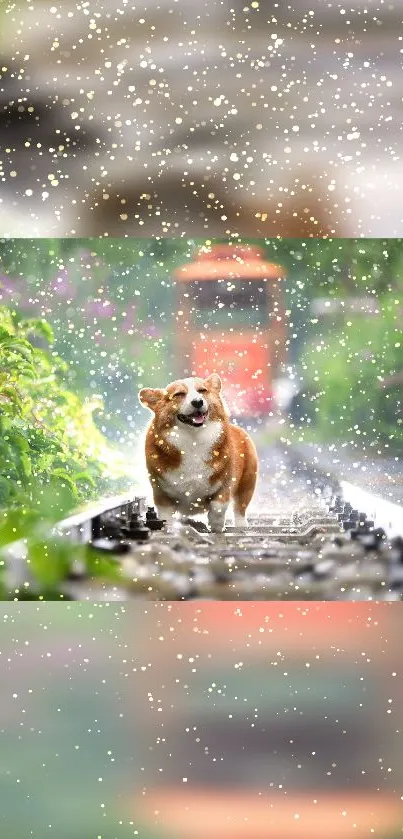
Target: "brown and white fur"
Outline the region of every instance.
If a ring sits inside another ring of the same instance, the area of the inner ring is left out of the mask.
[[[258,460],[255,447],[250,437],[243,429],[230,423],[227,411],[221,397],[221,378],[216,374],[211,374],[207,379],[187,378],[173,382],[164,389],[143,388],[139,394],[140,402],[155,414],[147,429],[145,447],[147,469],[153,491],[154,503],[158,510],[159,517],[171,524],[175,512],[188,516],[207,512],[209,525],[213,532],[224,531],[227,509],[232,501],[235,527],[246,526],[246,512],[255,490],[258,470]]]

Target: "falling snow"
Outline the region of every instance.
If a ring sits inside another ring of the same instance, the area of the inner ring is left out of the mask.
[[[0,836],[114,839],[260,835],[398,838],[402,825],[401,608],[397,603],[248,603],[245,598],[311,597],[349,600],[402,599],[403,540],[395,514],[402,502],[403,279],[401,129],[403,32],[401,4],[380,1],[268,3],[263,0],[174,0],[170,2],[7,0],[0,7],[0,583],[1,604],[0,679]],[[160,387],[193,371],[195,347],[202,362],[221,373],[231,409],[256,438],[270,495],[256,497],[257,511],[275,529],[298,495],[298,511],[287,520],[289,541],[261,533],[258,547],[231,530],[211,547],[210,534],[183,524],[143,545],[136,542],[124,559],[68,542],[51,527],[80,504],[117,491],[139,491],[145,412],[137,400],[140,387]],[[234,258],[229,276],[201,277],[178,298],[178,270],[208,258],[210,245],[251,240],[275,270],[252,281],[242,270],[251,255]],[[320,529],[306,545],[294,537],[307,498],[317,512],[334,473],[340,483],[332,498],[336,537],[326,541]],[[75,585],[85,603],[18,603],[14,600],[61,600]],[[151,603],[165,585],[170,597],[198,603]],[[112,601],[137,596],[137,610]],[[352,486],[353,505],[336,495]],[[371,515],[383,517],[377,530],[367,524]],[[235,580],[240,556],[250,563]],[[226,597],[239,603],[208,603]]]

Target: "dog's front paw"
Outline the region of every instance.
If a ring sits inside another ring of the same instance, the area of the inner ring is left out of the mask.
[[[221,533],[225,531],[225,517],[221,515],[208,515],[208,522],[210,527],[210,531],[214,533]]]
[[[158,514],[159,519],[164,521],[164,529],[171,529],[177,520],[174,516],[175,511],[168,507],[162,507],[161,505],[157,508]]]
[[[208,512],[208,523],[212,533],[222,533],[225,528],[225,524],[227,509],[227,504],[216,502],[212,502],[212,503]]]
[[[225,532],[225,524],[214,524],[216,525],[210,524],[210,532],[215,533],[221,533]]]

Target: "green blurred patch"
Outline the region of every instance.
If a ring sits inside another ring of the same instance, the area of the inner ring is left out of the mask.
[[[308,391],[315,395],[311,402],[311,426],[315,429],[314,437],[323,441],[350,441],[361,446],[379,448],[384,453],[400,453],[403,449],[403,381],[393,384],[395,375],[403,372],[403,330],[402,326],[403,296],[385,295],[379,305],[379,314],[374,316],[344,315],[341,324],[322,340],[313,338],[306,347],[301,361]]]

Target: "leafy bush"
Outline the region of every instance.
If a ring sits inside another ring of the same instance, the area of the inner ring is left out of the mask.
[[[103,407],[99,397],[83,400],[66,388],[63,380],[68,366],[57,354],[48,349],[34,345],[34,339],[39,337],[45,343],[53,343],[53,334],[50,325],[42,319],[23,319],[15,312],[3,307],[0,310],[0,506],[5,504],[32,505],[35,501],[33,490],[39,480],[43,486],[55,480],[67,486],[75,503],[99,495],[100,489],[106,490],[115,476],[108,474],[106,464],[110,451],[103,436],[93,422],[93,412]]]
[[[126,490],[131,482],[122,457],[111,449],[94,423],[93,411],[103,409],[100,398],[82,400],[65,386],[66,363],[48,347],[53,341],[52,329],[46,321],[39,319],[24,319],[14,311],[2,306],[0,313],[0,567],[5,568],[4,548],[16,540],[25,539],[31,571],[45,593],[57,592],[59,584],[79,554],[94,575],[98,573],[95,554],[70,546],[61,538],[50,535],[51,526],[85,501],[103,494]],[[103,565],[101,571],[114,578],[113,569]],[[38,341],[44,346],[35,346]],[[5,597],[4,588],[0,594]]]

